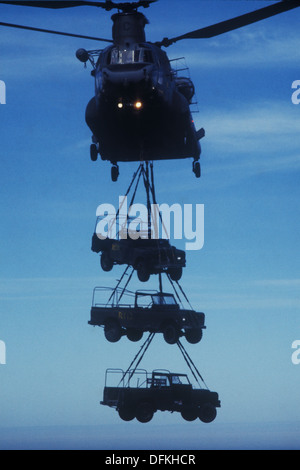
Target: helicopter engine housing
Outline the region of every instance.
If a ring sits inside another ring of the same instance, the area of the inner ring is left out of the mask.
[[[191,102],[193,97],[195,93],[195,88],[193,83],[191,79],[184,77],[177,77],[175,81],[178,91],[187,99],[190,104]]]
[[[112,32],[113,40],[115,45],[121,46],[128,47],[132,44],[138,43],[145,42],[145,30],[144,32],[145,25],[149,23],[146,17],[141,13],[137,12],[117,13],[112,16],[113,25]]]

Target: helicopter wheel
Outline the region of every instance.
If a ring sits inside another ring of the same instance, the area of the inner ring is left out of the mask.
[[[113,182],[116,182],[118,178],[119,174],[119,169],[118,165],[113,165],[111,169],[111,178]]]
[[[201,170],[200,163],[197,161],[196,160],[193,164],[193,171],[196,177],[196,178],[200,178],[201,174]]]
[[[98,156],[98,152],[97,145],[94,143],[90,145],[90,157],[92,161],[96,161]]]

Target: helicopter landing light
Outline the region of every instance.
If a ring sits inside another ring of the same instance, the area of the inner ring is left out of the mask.
[[[138,101],[137,100],[134,104],[134,107],[137,109],[141,109],[142,107],[142,102]]]
[[[117,106],[118,106],[119,109],[122,109],[123,107],[123,103],[121,102],[119,102]]]

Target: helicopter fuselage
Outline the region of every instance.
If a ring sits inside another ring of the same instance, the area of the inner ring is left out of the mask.
[[[175,71],[171,68],[169,60],[165,52],[159,47],[153,44],[144,42],[125,45],[112,45],[103,50],[100,54],[93,74],[95,78],[95,95],[88,104],[86,111],[86,121],[93,133],[93,139],[98,145],[101,158],[113,162],[151,160],[186,158],[191,157],[198,161],[200,154],[200,145],[198,141],[190,109],[190,104],[193,93],[193,85],[189,79],[178,79]]]
[[[277,15],[300,7],[300,0],[283,0],[271,5],[204,27],[171,38],[165,37],[161,41],[153,43],[146,41],[145,27],[149,22],[145,16],[137,10],[142,7],[147,8],[158,0],[144,0],[117,2],[110,0],[100,1],[16,1],[0,0],[0,4],[7,4],[52,9],[60,9],[83,6],[93,6],[107,11],[118,10],[112,17],[112,39],[108,39],[9,23],[0,22],[1,26],[92,40],[108,42],[112,44],[102,51],[88,51],[79,48],[75,54],[79,60],[85,63],[89,60],[94,68],[92,72],[95,77],[95,95],[88,104],[86,111],[86,121],[93,134],[90,155],[92,161],[96,161],[100,153],[103,160],[109,160],[112,164],[112,178],[115,182],[119,173],[117,162],[170,159],[193,158],[193,171],[198,179],[202,175],[199,161],[201,150],[199,141],[205,134],[203,127],[196,131],[190,110],[191,99],[194,93],[194,86],[189,78],[179,77],[171,67],[167,55],[160,49],[186,39],[209,39]],[[96,64],[94,60],[95,52],[98,58]]]

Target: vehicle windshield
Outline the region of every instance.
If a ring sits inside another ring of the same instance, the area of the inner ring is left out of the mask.
[[[187,376],[185,375],[171,375],[171,381],[173,385],[181,384],[184,385],[188,385],[190,383]]]
[[[158,295],[152,295],[153,304],[156,305],[176,305],[176,302],[173,296],[172,295],[168,296],[166,295],[162,295],[156,294]]]
[[[188,378],[186,375],[176,374],[169,374],[171,375],[159,373],[158,374],[154,374],[153,379],[153,386],[158,387],[169,387],[172,385],[189,385],[190,383]]]
[[[115,47],[111,51],[108,57],[108,63],[113,65],[116,64],[144,63],[153,63],[152,52],[148,49],[140,47],[136,47],[133,49],[122,49]]]

